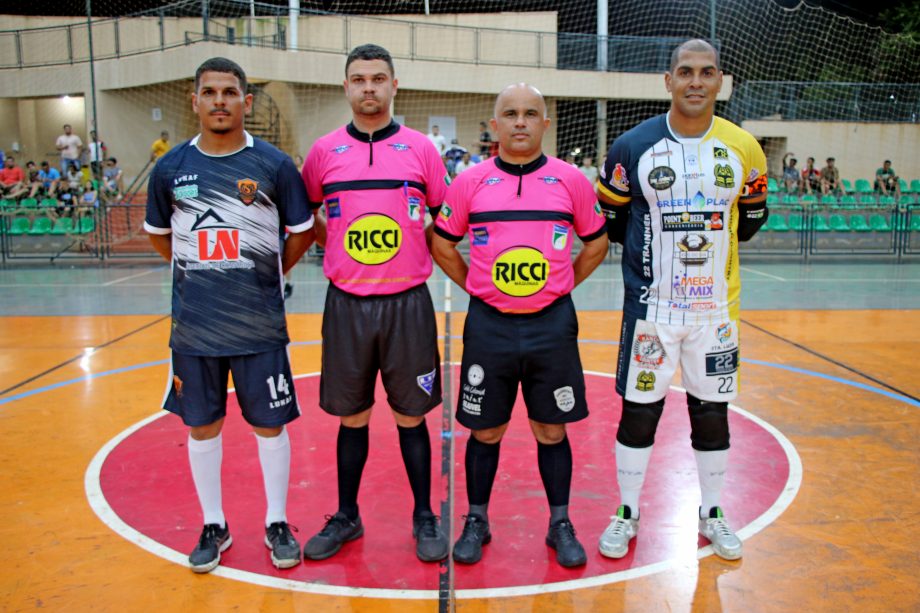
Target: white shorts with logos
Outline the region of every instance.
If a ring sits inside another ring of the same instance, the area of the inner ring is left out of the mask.
[[[681,384],[688,392],[701,400],[712,402],[727,402],[736,398],[739,387],[739,326],[735,319],[716,324],[689,326],[656,323],[624,315],[617,371],[617,392],[627,400],[639,403],[653,403],[665,397],[678,366],[681,368]]]

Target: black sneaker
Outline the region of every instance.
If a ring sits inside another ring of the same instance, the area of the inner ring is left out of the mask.
[[[570,520],[564,519],[550,525],[545,543],[556,551],[557,562],[564,567],[574,567],[586,564],[587,559],[585,551],[575,535],[575,530]]]
[[[361,537],[364,532],[360,516],[354,520],[349,520],[345,514],[337,512],[334,516],[326,516],[327,522],[321,531],[307,542],[304,548],[304,557],[314,560],[322,560],[332,556],[339,551],[344,543]]]
[[[290,283],[285,283],[284,286],[283,292],[283,296],[285,300],[289,298],[292,294],[293,290],[293,285]]]
[[[271,523],[266,529],[265,544],[271,551],[271,559],[276,568],[283,569],[290,568],[300,563],[301,561],[299,544],[293,536],[290,528],[286,521]]]
[[[198,544],[189,556],[189,563],[192,570],[197,573],[208,573],[218,566],[221,558],[220,554],[231,546],[232,542],[228,524],[222,528],[217,524],[206,524],[203,528]]]
[[[482,546],[491,542],[491,535],[488,522],[477,515],[467,515],[463,531],[453,548],[453,559],[457,562],[472,564],[478,562],[482,556]]]
[[[449,548],[447,539],[440,529],[438,517],[433,514],[428,514],[418,517],[413,517],[413,536],[417,541],[416,553],[419,559],[426,562],[440,561],[446,558],[449,552]]]

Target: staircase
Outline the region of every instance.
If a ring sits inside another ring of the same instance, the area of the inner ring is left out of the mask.
[[[275,101],[264,89],[262,85],[249,84],[249,88],[253,96],[252,112],[246,121],[246,129],[253,136],[268,142],[277,147],[281,148],[281,113]]]

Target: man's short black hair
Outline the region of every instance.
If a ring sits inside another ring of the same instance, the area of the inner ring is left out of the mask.
[[[890,160],[886,160],[885,159],[884,164],[891,164],[891,161]]]
[[[49,162],[47,161],[42,161],[40,165],[43,166],[50,166]]]
[[[677,65],[681,51],[700,52],[712,52],[715,57],[715,68],[721,71],[720,55],[716,47],[704,39],[692,39],[686,41],[675,47],[671,54],[669,71],[673,73]]]
[[[195,90],[198,90],[200,83],[201,75],[206,72],[213,72],[228,73],[232,74],[238,78],[241,90],[245,96],[247,92],[247,81],[245,73],[239,65],[231,60],[221,57],[215,57],[207,60],[198,67],[195,74]]]
[[[117,159],[114,157],[110,157],[106,160],[108,161],[114,163],[112,164],[117,164]]]
[[[346,61],[345,72],[347,77],[349,65],[356,60],[382,60],[386,62],[390,70],[391,76],[395,76],[395,71],[391,55],[386,49],[378,45],[372,44],[365,44],[354,48],[349,54]]]

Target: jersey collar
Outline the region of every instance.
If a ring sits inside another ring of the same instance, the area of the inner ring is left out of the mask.
[[[715,121],[715,116],[713,116],[710,125],[702,135],[698,137],[684,137],[679,135],[673,128],[670,121],[670,111],[668,111],[665,116],[666,125],[669,132],[675,139],[678,142],[686,144],[690,144],[700,142],[712,131]]]
[[[201,150],[198,146],[198,144],[201,134],[197,134],[190,142],[189,144],[197,149],[202,154],[209,157],[225,157],[233,155],[247,148],[254,146],[254,139],[245,129],[244,132],[246,138],[245,145],[240,149],[230,153],[218,155],[209,154]]]
[[[514,176],[522,176],[534,172],[545,165],[548,161],[547,155],[541,153],[540,157],[524,165],[508,163],[496,156],[495,161],[496,166],[502,171]]]
[[[385,139],[397,133],[400,129],[400,125],[391,119],[391,122],[385,127],[370,134],[362,132],[356,128],[352,121],[346,127],[348,134],[355,139],[363,142],[380,141]]]

